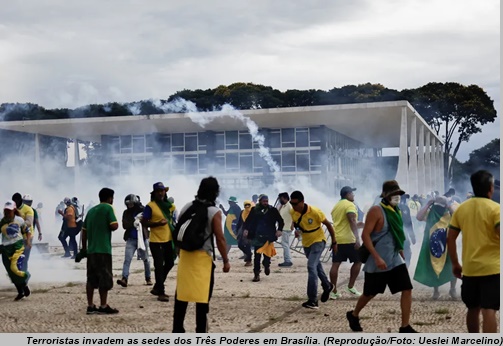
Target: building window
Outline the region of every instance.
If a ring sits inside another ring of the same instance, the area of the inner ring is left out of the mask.
[[[133,153],[145,153],[145,136],[143,135],[141,136],[134,136],[132,137],[132,141]]]
[[[316,128],[311,128],[309,129],[310,135],[310,146],[320,146],[321,144],[322,132],[322,128],[318,127],[314,127]]]
[[[282,145],[283,148],[291,147],[295,147],[295,130],[292,128],[287,128],[285,129],[281,129],[281,133]]]
[[[281,131],[279,130],[272,130],[269,135],[269,147],[272,148],[281,148]]]
[[[185,134],[185,151],[197,151],[198,149],[198,145],[197,141],[198,139],[197,134]]]
[[[214,168],[216,173],[221,173],[225,172],[225,155],[217,155],[214,162],[215,166]]]
[[[300,128],[301,129],[296,129],[295,137],[296,143],[296,147],[298,148],[305,147],[309,147],[309,133],[307,128],[304,129]]]
[[[239,149],[238,135],[238,131],[226,131],[225,134],[225,149]]]
[[[172,148],[172,152],[183,152],[185,148],[184,145],[184,134],[182,133],[175,133],[177,134],[172,134],[171,137],[172,143],[171,141]]]
[[[198,159],[197,155],[186,155],[185,158],[185,173],[188,174],[197,174],[198,172]]]
[[[202,151],[206,150],[207,139],[208,135],[206,132],[199,132],[198,135],[198,150],[202,150]]]
[[[121,154],[130,153],[132,152],[132,137],[130,136],[121,136],[120,139],[120,148],[121,146],[120,152]]]
[[[295,152],[293,151],[283,151],[281,155],[282,163],[281,162],[281,167],[283,171],[292,171],[289,169],[293,168],[294,171],[295,169]],[[285,168],[288,168],[288,170],[285,170]]]
[[[148,154],[149,153],[153,152],[154,142],[154,136],[152,135],[146,135],[145,138],[146,146],[145,150]]]
[[[253,156],[250,152],[250,154],[240,154],[239,161],[240,161],[239,164],[240,172],[243,173],[251,173],[253,170]]]
[[[239,148],[240,150],[247,149],[252,149],[252,139],[251,135],[247,132],[243,131],[240,131],[239,136]]]
[[[309,162],[309,151],[297,151],[296,154],[296,167],[297,171],[302,172],[304,172],[309,171],[310,167]]]
[[[171,136],[169,135],[161,135],[160,137],[159,135],[158,141],[160,142],[160,146],[161,152],[166,153],[172,152],[171,151]]]
[[[224,150],[225,148],[225,137],[224,133],[218,133],[216,134],[215,143],[215,150]]]
[[[130,173],[132,164],[132,159],[130,158],[121,158],[120,163],[120,171],[121,175],[126,175]]]
[[[120,154],[120,138],[118,137],[110,137],[110,153],[113,154]]]
[[[236,153],[226,153],[226,172],[231,173],[239,172],[239,163],[238,154]]]

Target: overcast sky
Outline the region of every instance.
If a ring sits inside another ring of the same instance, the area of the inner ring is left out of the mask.
[[[164,98],[181,89],[212,88],[237,82],[250,82],[272,86],[283,91],[290,89],[329,89],[350,84],[379,83],[394,89],[415,88],[430,82],[455,82],[480,85],[495,102],[496,109],[500,111],[500,5],[498,0],[351,0],[187,1],[108,1],[28,0],[5,2],[0,13],[0,102],[33,102],[48,108],[73,108],[91,103],[126,102],[154,98]],[[497,122],[486,127],[467,144],[462,145],[459,157],[463,162],[471,151],[500,136],[499,115]]]

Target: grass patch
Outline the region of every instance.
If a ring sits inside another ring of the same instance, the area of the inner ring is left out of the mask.
[[[40,293],[45,294],[43,293],[47,293],[51,290],[49,289],[34,289],[36,290],[32,290],[31,292],[36,294]]]
[[[283,298],[283,300],[288,301],[302,301],[305,299],[299,296],[295,295],[296,296],[292,296],[285,298]]]
[[[416,323],[412,323],[418,326],[430,326],[435,325],[435,322],[414,322]]]
[[[278,320],[279,317],[271,316],[269,317],[269,321],[274,321]]]
[[[67,283],[66,283],[64,287],[74,287],[78,286],[78,283],[74,282],[69,282]]]
[[[449,310],[445,308],[439,308],[441,309],[436,309],[435,312],[435,314],[442,314],[440,315],[448,314],[449,312]]]

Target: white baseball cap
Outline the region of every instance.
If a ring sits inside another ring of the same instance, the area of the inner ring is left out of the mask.
[[[9,200],[5,203],[4,208],[4,209],[13,210],[16,208],[16,203],[14,201],[10,200]]]
[[[31,195],[29,194],[27,194],[22,197],[23,201],[33,201],[33,199]]]

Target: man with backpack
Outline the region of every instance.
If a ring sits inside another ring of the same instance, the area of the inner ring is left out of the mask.
[[[180,250],[178,267],[173,320],[173,333],[185,333],[184,323],[188,302],[196,302],[196,333],[208,333],[207,315],[209,311],[209,301],[211,297],[214,283],[214,273],[215,265],[212,261],[215,257],[213,239],[215,237],[218,249],[223,256],[223,272],[229,272],[230,265],[226,250],[226,243],[222,227],[222,212],[214,205],[219,192],[219,186],[217,180],[213,177],[206,177],[201,182],[195,200],[189,203],[182,208],[174,234],[174,239]]]
[[[259,196],[258,203],[251,212],[245,223],[244,237],[250,239],[254,249],[254,277],[252,281],[256,282],[260,281],[261,263],[261,253],[264,257],[262,263],[264,267],[264,272],[267,277],[270,273],[271,256],[275,255],[274,243],[281,234],[284,226],[284,222],[278,210],[268,204],[268,196],[263,194]]]
[[[169,302],[169,296],[165,294],[165,288],[164,284],[168,274],[174,265],[175,254],[172,233],[174,229],[172,216],[176,207],[167,200],[166,193],[169,189],[162,182],[153,183],[153,190],[151,193],[152,199],[147,205],[144,210],[142,224],[146,227],[150,227],[150,247],[155,269],[155,283],[153,289],[149,292],[158,297],[158,301]]]

